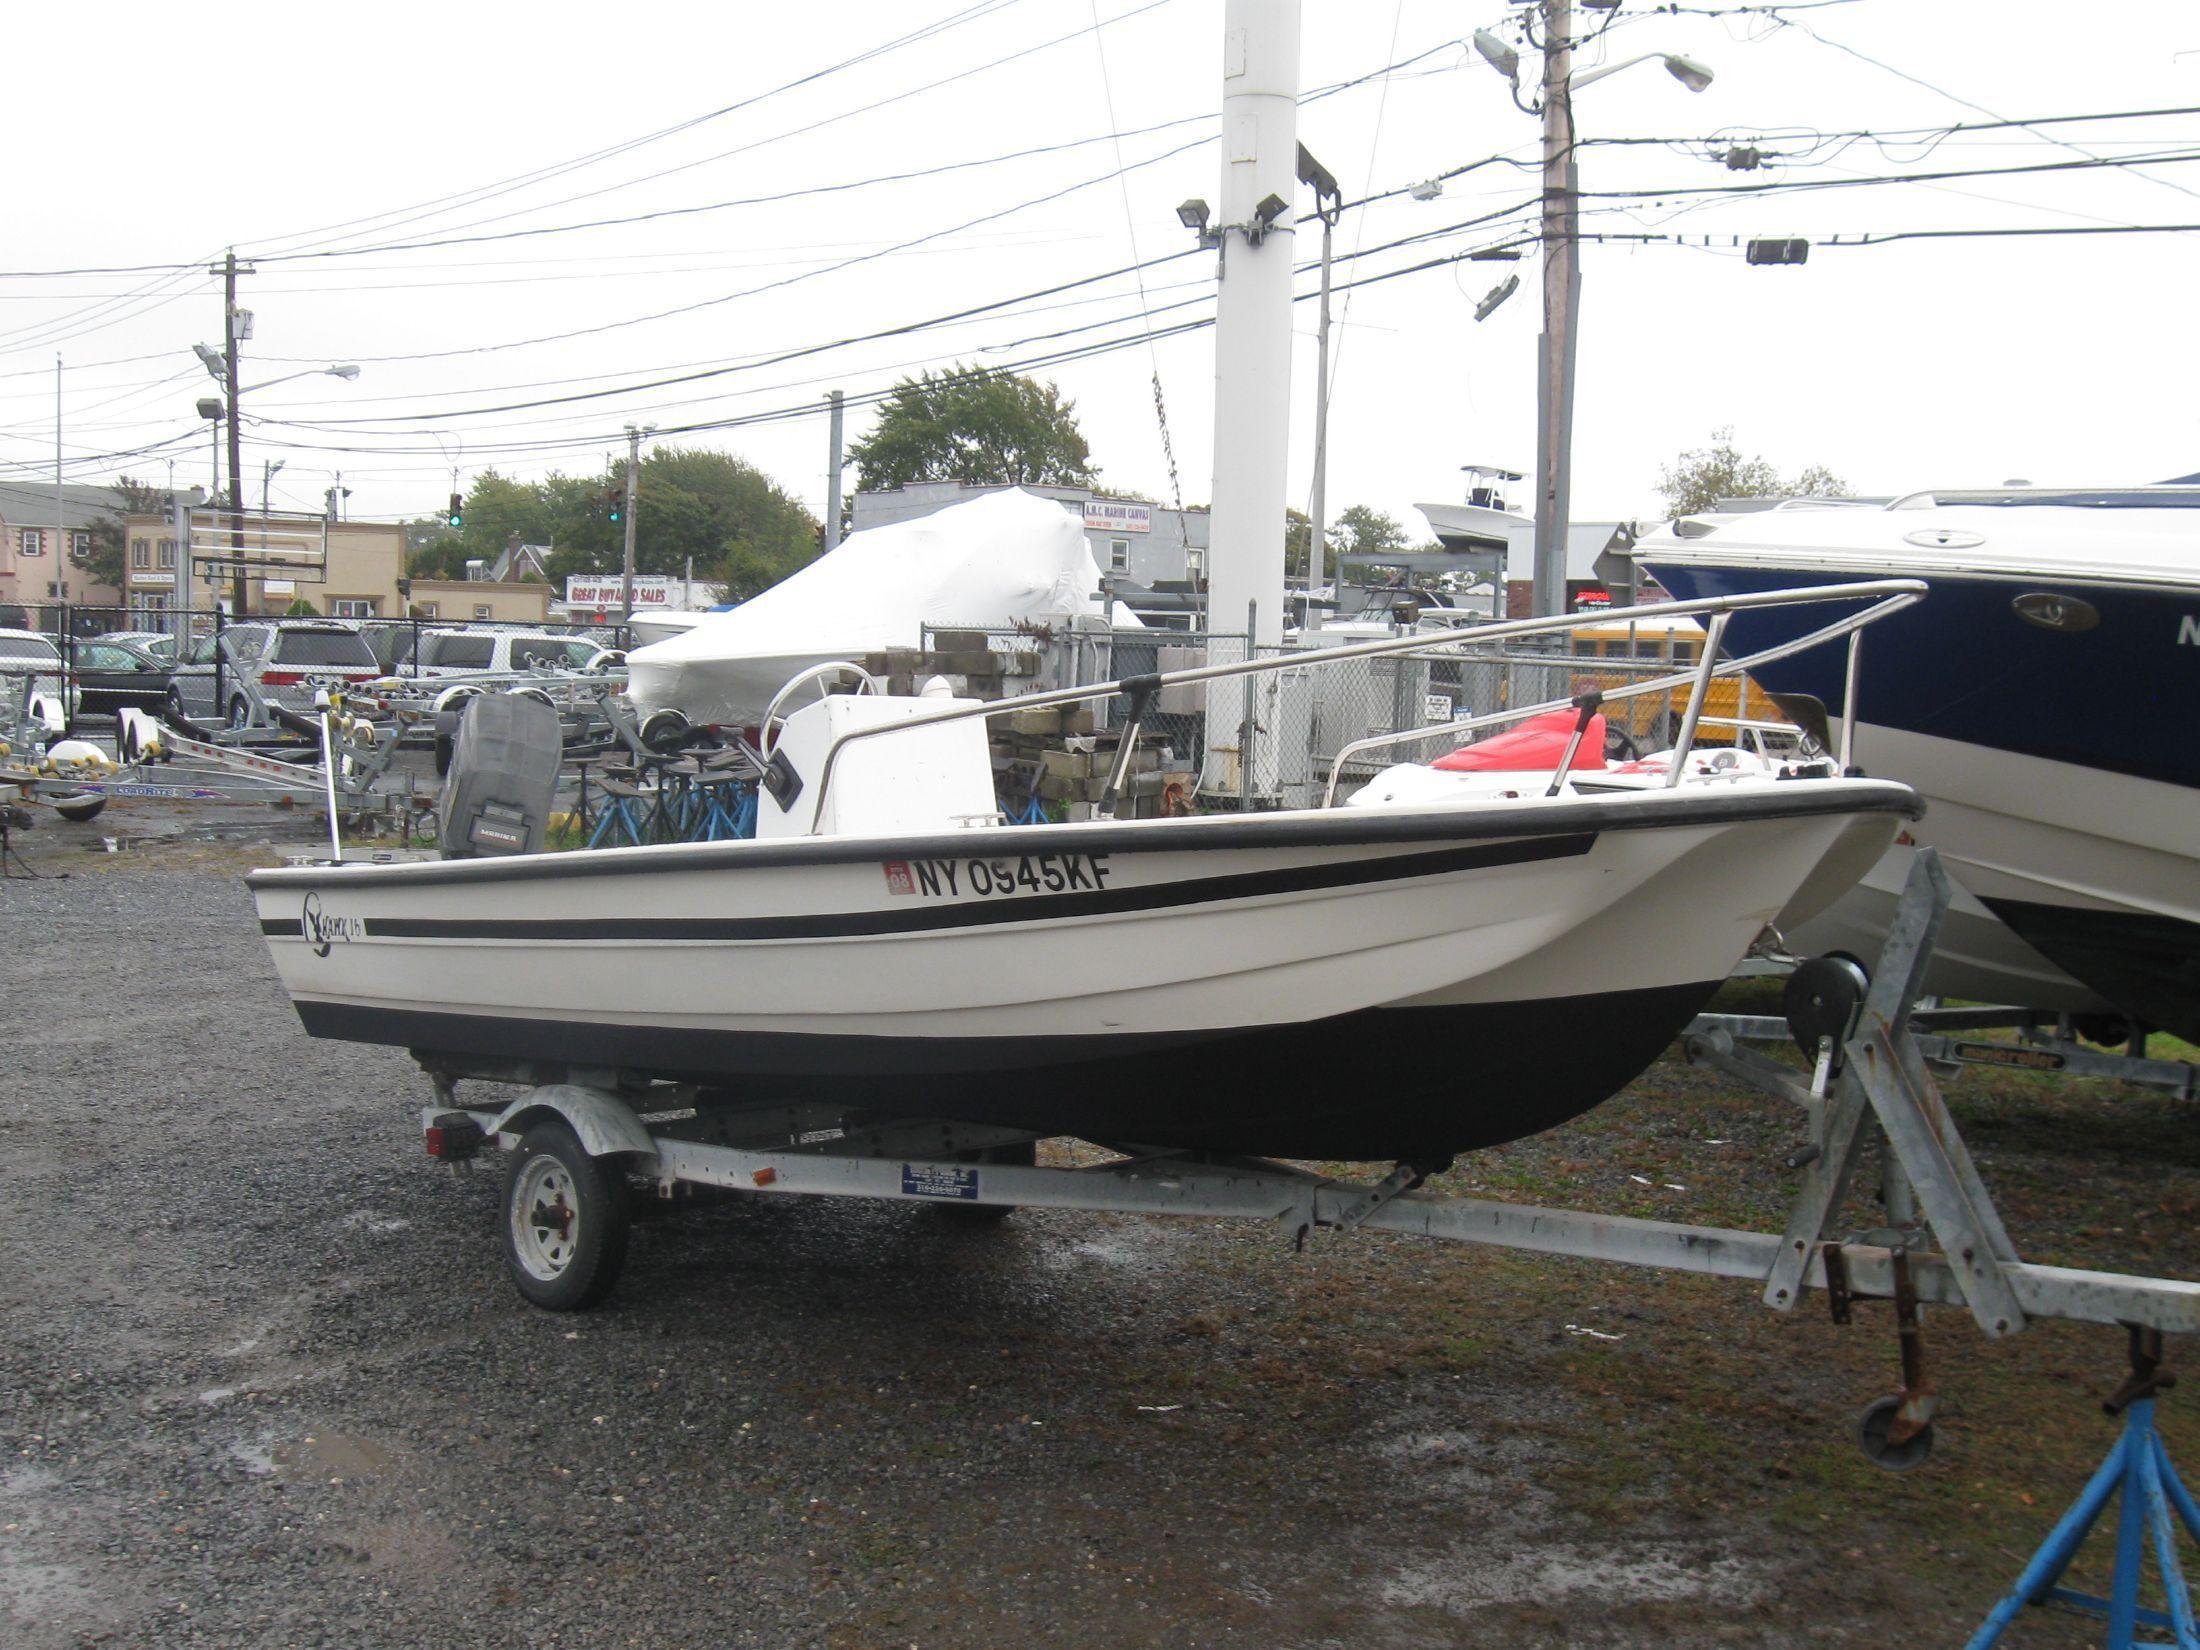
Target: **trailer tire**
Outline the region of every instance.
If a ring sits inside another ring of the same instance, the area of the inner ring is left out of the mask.
[[[618,1164],[589,1156],[569,1123],[550,1117],[529,1128],[507,1165],[502,1231],[506,1264],[521,1295],[535,1305],[549,1311],[579,1311],[597,1305],[616,1283],[626,1259],[631,1213],[630,1190]]]
[[[227,712],[227,725],[231,730],[240,731],[248,729],[252,724],[251,708],[248,702],[241,694],[230,699]]]

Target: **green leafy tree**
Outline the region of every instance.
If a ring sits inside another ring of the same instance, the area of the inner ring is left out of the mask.
[[[1733,429],[1729,427],[1713,430],[1710,446],[1683,452],[1673,465],[1662,467],[1658,487],[1671,514],[1679,516],[1713,509],[1720,498],[1814,496],[1847,497],[1847,484],[1823,466],[1809,466],[1791,480],[1783,478],[1775,466],[1762,456],[1744,456],[1733,444]]]
[[[1393,516],[1367,505],[1353,505],[1342,511],[1327,533],[1331,546],[1340,552],[1363,553],[1405,549],[1409,542],[1405,531]]]
[[[644,460],[635,515],[637,572],[681,575],[691,560],[698,580],[724,581],[733,599],[744,599],[775,583],[815,557],[819,549],[819,526],[802,505],[752,464],[722,452],[664,447]],[[573,573],[614,573],[622,563],[624,524],[611,522],[605,499],[615,488],[623,500],[625,466],[622,460],[607,476],[588,478],[552,477],[540,485],[554,525],[547,570],[557,584]]]
[[[127,535],[124,519],[130,515],[167,513],[172,505],[172,494],[124,475],[113,486],[118,502],[94,518],[87,529],[88,547],[81,551],[71,548],[70,561],[98,584],[120,588],[125,580]]]
[[[447,534],[414,552],[410,558],[409,572],[411,577],[429,579],[461,580],[466,577],[466,564],[469,554],[465,540],[456,534]]]
[[[1050,383],[971,365],[902,380],[883,404],[870,434],[850,447],[861,490],[875,491],[924,482],[1090,486],[1097,478],[1087,443],[1074,417],[1074,407]]]

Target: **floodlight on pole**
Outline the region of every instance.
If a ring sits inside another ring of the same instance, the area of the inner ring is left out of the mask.
[[[1280,194],[1271,193],[1263,198],[1254,209],[1252,224],[1248,228],[1247,238],[1253,244],[1259,244],[1271,227],[1288,209],[1288,204]]]
[[[1477,52],[1498,72],[1511,81],[1517,83],[1520,58],[1518,50],[1487,29],[1476,29],[1472,37],[1472,42]]]
[[[1203,199],[1193,198],[1180,203],[1175,211],[1181,226],[1200,234],[1205,234],[1211,213],[1210,205]]]
[[[227,376],[224,354],[220,349],[203,344],[193,344],[193,351],[212,376],[219,382],[226,384]]]

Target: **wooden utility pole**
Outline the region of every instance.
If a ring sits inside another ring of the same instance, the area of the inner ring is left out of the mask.
[[[242,617],[247,609],[247,577],[241,560],[244,546],[244,518],[242,509],[239,401],[240,376],[237,295],[238,266],[233,248],[224,259],[224,356],[226,380],[227,457],[232,548],[239,560],[233,571],[232,608],[234,615]]]
[[[639,446],[644,430],[631,425],[625,428],[629,439],[629,460],[625,477],[624,500],[624,534],[622,564],[621,625],[630,624],[634,602],[633,596],[637,527],[636,518],[639,466]]]
[[[1571,102],[1572,0],[1542,0],[1543,54],[1542,103],[1543,134],[1541,232],[1543,324],[1538,391],[1533,603],[1536,616],[1562,613],[1566,608],[1567,550],[1570,504],[1570,444],[1580,288],[1578,256],[1578,183]]]

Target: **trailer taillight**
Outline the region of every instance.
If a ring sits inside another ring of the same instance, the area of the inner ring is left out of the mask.
[[[461,1114],[446,1114],[429,1121],[424,1128],[424,1142],[429,1156],[444,1161],[457,1161],[472,1157],[479,1151],[485,1138],[482,1130],[474,1120]]]

